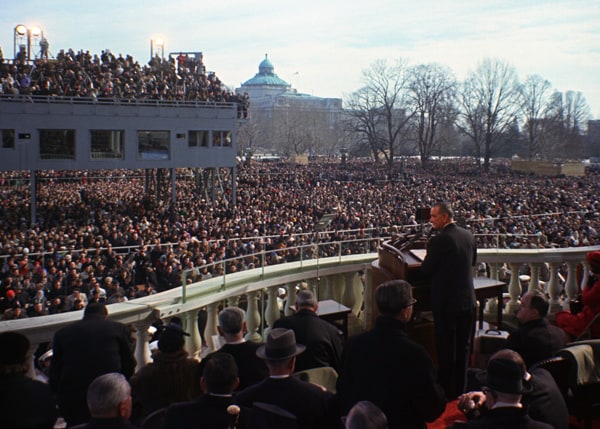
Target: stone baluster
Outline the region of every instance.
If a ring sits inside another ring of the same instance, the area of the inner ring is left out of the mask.
[[[190,337],[186,338],[185,346],[185,350],[193,357],[197,357],[201,354],[202,346],[202,338],[199,329],[198,318],[198,314],[199,310],[195,309],[185,313],[185,326],[186,332],[190,333]]]
[[[502,305],[502,303],[498,303],[498,298],[491,298],[487,300],[485,305],[484,314],[489,317],[488,321],[496,317],[498,305]],[[490,263],[490,277],[495,280],[498,280],[500,267],[503,264],[497,263]],[[480,303],[481,306],[484,303]]]
[[[229,307],[238,307],[240,298],[239,296],[232,296],[228,298],[227,299],[227,303]]]
[[[208,346],[208,351],[214,351],[217,345],[214,344],[212,340],[214,335],[218,335],[217,324],[218,326],[218,310],[219,302],[215,302],[207,305],[207,321],[206,326],[204,331],[205,341]]]
[[[244,338],[248,341],[261,341],[261,336],[258,332],[260,325],[260,319],[261,321],[258,305],[258,301],[260,297],[260,291],[254,291],[247,294],[247,299],[248,303],[246,316],[247,328],[248,331]]]
[[[317,279],[313,278],[307,280],[308,285],[308,289],[312,291],[316,298],[317,297],[318,299],[319,293],[318,288],[318,284]]]
[[[295,284],[289,283],[285,285],[287,297],[286,295],[286,301],[284,309],[284,314],[287,316],[293,315],[295,313],[296,293],[296,289]]]
[[[356,303],[355,285],[355,281],[359,281],[358,275],[352,271],[348,273],[344,273],[342,277],[345,283],[343,291],[342,299],[341,303],[349,308],[353,309]]]
[[[553,314],[563,309],[560,302],[560,297],[561,287],[558,274],[559,272],[560,263],[554,262],[549,263],[550,271],[550,278],[547,287],[547,292],[549,296],[550,314]]]
[[[278,305],[278,286],[273,286],[267,289],[267,304],[265,314],[265,319],[268,325],[268,326],[263,332],[265,339],[269,331],[275,322],[280,317],[280,313]]]
[[[320,291],[322,295],[319,300],[324,300],[333,299],[333,292],[332,290],[333,286],[332,284],[334,280],[332,277],[328,276],[322,276],[320,280],[321,286]]]
[[[585,258],[582,264],[582,269],[583,273],[581,282],[580,287],[581,292],[587,285],[590,280],[590,272],[591,268],[589,263],[588,262]]]
[[[364,293],[364,310],[361,314],[360,320],[362,320],[364,328],[368,330],[372,328],[373,312],[376,305],[373,298],[373,281],[372,274],[373,270],[368,269],[366,272],[365,284]]]
[[[533,262],[529,264],[531,273],[530,278],[530,280],[528,290],[529,291],[539,290],[540,288],[540,277],[541,263]]]
[[[36,361],[35,353],[37,350],[40,344],[36,343],[30,342],[30,344],[28,352],[28,356],[30,356],[30,360],[31,360],[28,370],[26,374],[29,378],[35,379],[36,375],[35,370],[36,364],[35,359]]]
[[[146,364],[150,362],[151,360],[149,345],[149,336],[148,329],[152,323],[147,320],[144,320],[139,322],[133,323],[136,330],[136,341],[135,345],[134,356],[136,360],[136,371],[137,371]]]
[[[568,271],[565,286],[566,298],[563,302],[563,309],[569,310],[570,301],[575,300],[579,292],[579,287],[577,283],[577,268],[579,264],[578,261],[568,261],[566,263]]]
[[[519,269],[520,265],[518,263],[510,264],[511,273],[511,277],[508,289],[510,299],[506,306],[506,313],[512,316],[516,314],[518,310],[520,303],[519,303],[522,290],[519,277]]]

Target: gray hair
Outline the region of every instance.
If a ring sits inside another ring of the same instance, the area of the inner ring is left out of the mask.
[[[239,333],[242,329],[245,318],[245,311],[237,307],[225,307],[218,315],[218,324],[222,331],[227,334],[232,335]]]
[[[87,394],[87,402],[90,413],[93,417],[113,417],[118,414],[119,404],[126,400],[130,397],[131,389],[127,380],[123,374],[114,372],[102,375],[98,377],[90,384]]]
[[[387,419],[382,410],[370,401],[363,400],[356,403],[350,410],[345,422],[345,429],[387,429],[388,425]]]
[[[296,304],[298,308],[306,307],[313,308],[317,308],[317,301],[312,291],[308,290],[300,290],[297,294]]]

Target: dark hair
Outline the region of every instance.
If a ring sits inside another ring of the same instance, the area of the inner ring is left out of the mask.
[[[91,303],[85,308],[84,313],[84,318],[99,316],[105,317],[104,316],[108,315],[108,311],[105,304],[101,303],[97,302],[99,303]]]
[[[446,202],[439,202],[434,205],[434,207],[437,207],[440,213],[445,214],[450,218],[448,219],[453,219],[454,217],[454,212],[450,203]]]
[[[234,387],[235,382],[238,376],[238,368],[232,355],[221,352],[215,352],[208,357],[205,363],[202,376],[204,380],[207,389],[209,393],[222,394],[228,394],[232,392]]]
[[[381,314],[387,316],[394,316],[400,313],[400,311],[408,306],[412,304],[412,287],[406,280],[392,280],[379,285],[376,290],[375,299],[378,308]]]
[[[530,308],[535,310],[539,313],[540,317],[545,317],[547,314],[549,309],[549,305],[548,301],[546,297],[542,292],[537,290],[534,290],[528,293],[531,293]]]

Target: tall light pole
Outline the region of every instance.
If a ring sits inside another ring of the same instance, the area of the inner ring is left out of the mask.
[[[164,60],[164,51],[165,43],[164,39],[163,39],[159,37],[151,39],[150,44],[150,59],[151,61],[154,57],[156,53],[157,55],[159,50],[160,50],[161,56],[160,55],[161,60]]]
[[[18,54],[25,50],[25,58],[28,63],[31,59],[31,48],[32,40],[37,40],[38,42],[43,39],[43,32],[40,28],[35,26],[31,27],[28,27],[22,24],[18,24],[14,29],[14,59],[16,59]],[[19,49],[17,52],[17,45]]]

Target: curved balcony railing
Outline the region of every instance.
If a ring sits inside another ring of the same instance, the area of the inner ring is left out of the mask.
[[[150,360],[148,327],[157,320],[180,316],[191,335],[186,344],[186,349],[192,354],[196,355],[213,350],[211,337],[217,334],[217,314],[220,305],[236,306],[242,304],[246,310],[248,332],[246,338],[250,340],[260,340],[266,331],[281,314],[277,298],[280,287],[288,292],[283,313],[291,314],[295,299],[296,285],[303,282],[316,293],[320,300],[333,299],[350,308],[368,328],[373,305],[369,300],[372,295],[371,264],[378,256],[373,250],[373,242],[380,242],[381,238],[370,237],[343,241],[316,243],[298,246],[299,260],[270,266],[264,263],[274,252],[289,251],[293,249],[263,251],[252,255],[262,260],[261,267],[188,283],[201,267],[183,273],[183,286],[161,293],[109,306],[109,317],[136,327],[136,358],[140,366]],[[521,295],[523,291],[543,287],[550,296],[552,312],[566,308],[587,280],[589,268],[584,255],[591,250],[600,250],[600,246],[587,247],[548,249],[479,249],[477,261],[486,263],[486,271],[477,273],[507,282],[508,300],[503,310],[508,319],[516,313]],[[82,310],[56,315],[0,322],[0,331],[19,331],[28,336],[35,351],[40,343],[50,342],[56,330],[82,318]],[[485,316],[495,321],[497,299],[490,299],[485,305]],[[199,310],[207,310],[207,323],[202,338],[197,324]],[[328,256],[305,259],[303,255],[318,255],[322,246],[327,246]],[[361,253],[351,253],[350,249],[364,249]],[[529,272],[525,281],[520,274],[524,271]],[[216,264],[225,264],[229,261],[220,261]]]

